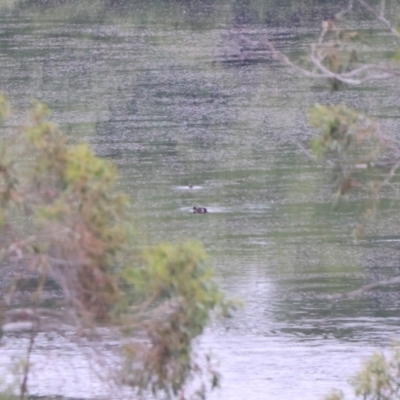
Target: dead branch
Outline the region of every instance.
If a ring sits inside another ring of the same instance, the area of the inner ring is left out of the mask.
[[[42,317],[50,317],[57,318],[61,320],[65,317],[65,310],[61,311],[45,308],[19,308],[15,309],[7,310],[5,314],[6,319],[11,319],[12,321],[25,320],[36,320]]]
[[[395,37],[400,38],[400,33],[394,28],[389,20],[384,16],[385,12],[385,10],[383,6],[379,12],[368,3],[364,0],[356,0],[362,7],[368,11],[373,14],[376,19],[384,24],[390,31]]]
[[[380,187],[382,187],[389,184],[391,179],[392,179],[397,170],[400,166],[400,161],[398,161],[391,169],[383,181],[381,182]]]
[[[387,160],[373,161],[365,163],[362,163],[356,164],[352,167],[356,170],[364,170],[370,168],[378,168],[382,169],[387,168],[391,168],[396,167],[396,169],[398,169],[400,161],[400,159],[396,158],[392,160]],[[394,176],[391,174],[390,179]]]
[[[302,67],[293,62],[283,53],[277,49],[271,41],[264,39],[266,45],[272,53],[273,57],[278,60],[283,64],[288,66],[293,70],[310,79],[334,80],[341,83],[349,85],[357,86],[369,81],[388,79],[394,76],[400,76],[400,71],[387,65],[387,63],[380,63],[364,65],[354,68],[349,71],[340,72],[329,69],[324,63],[327,53],[331,49],[341,48],[344,44],[339,38],[334,42],[324,42],[329,32],[337,32],[337,29],[332,21],[323,21],[322,26],[322,30],[318,42],[311,45],[309,60],[314,69],[313,71]],[[383,23],[395,37],[399,38],[400,34],[384,16],[385,12],[383,7],[379,12],[376,10],[364,0],[357,0],[361,5],[365,9],[374,15],[376,19]],[[346,14],[352,10],[354,0],[350,0],[348,7],[344,12]],[[338,17],[342,18],[343,14]]]
[[[357,86],[369,81],[387,79],[396,76],[400,76],[400,71],[391,68],[384,64],[364,65],[347,72],[341,73],[331,71],[326,67],[322,63],[321,57],[318,53],[318,47],[316,43],[311,46],[310,61],[317,70],[317,72],[313,72],[299,66],[293,62],[283,53],[275,48],[274,44],[266,38],[265,41],[266,46],[271,50],[273,57],[292,69],[293,70],[308,78],[322,80],[333,79],[345,84]]]
[[[29,342],[25,361],[23,365],[23,374],[22,381],[20,387],[20,400],[26,399],[26,395],[28,391],[28,380],[30,375],[31,363],[31,357],[33,349],[34,348],[37,331],[32,329],[30,333]],[[34,325],[38,325],[37,321]]]
[[[400,284],[400,275],[395,277],[387,280],[381,281],[376,282],[365,285],[358,289],[350,292],[331,295],[327,295],[328,299],[334,300],[345,299],[351,299],[359,296],[365,292],[376,288],[381,287],[392,286]]]

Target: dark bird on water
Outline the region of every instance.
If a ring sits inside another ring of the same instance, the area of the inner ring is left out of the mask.
[[[193,213],[199,214],[203,214],[207,213],[207,209],[204,207],[198,207],[194,206],[193,209]]]

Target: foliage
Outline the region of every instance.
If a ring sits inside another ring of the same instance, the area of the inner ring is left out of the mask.
[[[361,224],[353,231],[356,238],[363,235],[365,224],[377,210],[383,187],[389,186],[395,189],[391,181],[400,165],[398,141],[383,134],[377,121],[343,105],[326,106],[318,104],[310,110],[310,124],[319,130],[319,136],[312,141],[311,146],[316,158],[323,159],[334,170],[335,176],[336,193],[335,208],[341,196],[361,190],[363,198],[369,198],[371,205],[364,213]],[[398,2],[381,2],[379,7],[365,0],[349,0],[347,8],[337,15],[337,20],[323,21],[322,30],[318,43],[313,44],[309,60],[311,65],[318,70],[318,77],[326,79],[331,85],[332,90],[342,89],[347,85],[358,85],[368,81],[383,79],[392,79],[400,75],[397,63],[400,32],[398,28],[400,13]],[[354,390],[354,397],[366,400],[389,400],[400,399],[400,348],[395,348],[389,358],[382,354],[374,354],[351,382]],[[359,55],[352,43],[359,42],[366,43],[359,32],[338,28],[337,23],[339,19],[349,25],[348,17],[353,13],[355,3],[387,28],[395,40],[395,56],[391,63],[360,63]],[[330,400],[344,400],[343,392],[335,390],[325,399]],[[380,283],[385,285],[398,283],[398,276]],[[366,286],[355,292],[360,292],[379,285],[380,282]],[[351,41],[352,45],[346,45],[344,41]]]
[[[355,398],[361,398],[365,400],[382,400],[389,399],[391,400],[400,399],[400,351],[398,347],[394,347],[392,354],[388,357],[381,353],[377,353],[371,356],[362,369],[351,382],[354,389]],[[326,398],[326,400],[344,400],[343,393],[335,391]]]
[[[139,387],[151,386],[154,394],[161,390],[176,396],[184,383],[195,371],[200,369],[200,365],[193,363],[192,350],[190,344],[194,338],[201,334],[209,319],[209,312],[219,304],[224,305],[223,299],[216,285],[212,280],[213,273],[205,261],[205,254],[201,246],[195,243],[182,243],[177,245],[161,244],[143,253],[141,268],[137,269],[130,268],[123,273],[125,280],[134,287],[137,295],[143,298],[139,315],[145,320],[143,327],[152,345],[151,351],[144,351],[139,345],[129,345],[124,347],[129,361],[126,365],[125,372],[128,380]],[[217,385],[218,375],[215,371],[209,370],[212,374],[212,386]],[[139,357],[142,361],[138,366],[137,361]],[[133,322],[133,327],[137,318],[137,312]]]
[[[343,104],[335,105],[326,105],[316,104],[310,111],[309,121],[320,133],[310,144],[316,158],[324,161],[333,171],[333,179],[335,188],[334,209],[338,207],[340,198],[351,195],[368,200],[359,225],[354,229],[353,234],[355,238],[363,237],[367,222],[376,214],[385,186],[397,190],[391,181],[400,165],[398,143],[383,132],[377,120],[350,108]],[[382,9],[377,9],[365,0],[358,0],[354,2],[350,1],[347,7],[334,18],[324,21],[318,41],[312,44],[305,68],[315,68],[313,73],[295,66],[308,76],[323,79],[330,83],[332,90],[344,89],[348,85],[359,85],[365,82],[383,79],[392,79],[400,75],[398,66],[394,60],[383,60],[379,62],[367,62],[359,50],[369,44],[359,31],[350,29],[351,15],[355,13],[356,3],[389,29],[390,33],[395,37],[395,48],[398,48],[399,35],[394,21],[396,16],[400,16],[398,8],[385,3],[381,4]],[[393,12],[390,20],[385,17],[386,5]]]
[[[307,69],[315,65],[326,78],[332,91],[340,90],[347,84],[354,84],[353,80],[357,73],[358,68],[362,67],[362,63],[359,60],[357,49],[357,45],[364,40],[359,32],[349,29],[340,29],[333,19],[329,19],[322,22],[322,27],[320,36],[318,42],[312,44],[309,58],[306,58],[304,64]]]
[[[2,225],[0,240],[3,270],[11,276],[3,318],[5,324],[12,322],[20,316],[33,318],[31,349],[41,318],[52,316],[77,328],[90,328],[94,332],[101,325],[120,332],[123,359],[119,380],[141,391],[150,389],[156,394],[185,398],[185,386],[204,371],[212,387],[216,386],[218,374],[209,366],[199,365],[192,347],[195,339],[203,332],[213,310],[219,308],[226,312],[234,305],[226,300],[214,282],[213,272],[206,262],[204,250],[196,243],[161,244],[140,252],[135,241],[135,233],[130,219],[131,208],[128,197],[115,189],[118,176],[117,168],[110,162],[96,157],[87,144],[69,145],[66,137],[55,124],[47,120],[50,110],[38,102],[31,111],[29,124],[15,132],[16,141],[3,145],[0,162],[1,187],[0,194]],[[18,297],[21,279],[34,282],[30,297],[22,304]],[[50,283],[57,288],[56,306],[48,311],[46,288]],[[0,110],[5,118],[9,109],[5,98],[0,98]],[[21,399],[27,392],[27,376],[21,388]],[[199,394],[204,394],[207,386],[202,382]]]
[[[321,130],[321,135],[312,141],[312,148],[315,154],[319,157],[324,156],[328,151],[336,152],[337,156],[341,158],[341,163],[345,163],[353,166],[358,163],[376,159],[376,157],[379,153],[383,139],[379,137],[379,125],[375,120],[347,107],[346,105],[328,106],[317,104],[310,110],[310,125]]]
[[[366,222],[376,211],[378,206],[382,188],[389,183],[390,176],[375,173],[377,168],[391,166],[392,162],[387,163],[378,160],[382,154],[390,155],[390,150],[386,138],[382,133],[378,122],[373,118],[364,115],[343,105],[327,106],[317,104],[310,110],[310,125],[320,130],[320,135],[311,141],[311,147],[313,152],[318,159],[324,158],[334,170],[334,184],[336,188],[336,193],[334,199],[334,209],[338,206],[340,199],[351,192],[357,191],[370,200],[369,204],[361,222],[354,232],[355,237],[362,236]]]
[[[302,76],[328,83],[332,91],[342,90],[351,85],[355,86],[374,81],[395,79],[400,76],[398,53],[400,38],[400,7],[397,1],[382,1],[379,6],[366,0],[349,0],[345,9],[322,22],[320,35],[317,40],[311,43],[309,52],[297,63],[293,62],[270,42],[266,42],[274,57]],[[317,105],[311,110],[310,117],[311,125],[319,129],[322,134],[311,142],[315,158],[323,159],[333,169],[336,188],[334,207],[337,207],[342,195],[362,189],[371,203],[364,212],[360,225],[353,231],[355,239],[363,235],[366,223],[376,213],[383,188],[387,186],[394,188],[391,181],[400,165],[398,141],[384,134],[375,120],[343,105],[329,106]],[[367,55],[365,47],[371,44],[358,29],[351,29],[357,23],[361,11],[370,15],[374,21],[385,27],[389,33],[392,56],[382,55],[377,61]],[[387,173],[382,173],[386,169]]]

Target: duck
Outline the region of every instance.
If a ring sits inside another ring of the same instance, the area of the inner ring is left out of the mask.
[[[198,207],[194,206],[193,209],[193,213],[202,214],[208,213],[207,208],[203,207]]]

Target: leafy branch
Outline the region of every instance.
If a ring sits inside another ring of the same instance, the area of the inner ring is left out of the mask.
[[[71,145],[56,125],[48,120],[50,110],[42,104],[37,104],[32,108],[27,125],[14,132],[17,139],[14,144],[5,143],[0,155],[0,266],[9,288],[2,288],[1,318],[3,332],[28,331],[31,336],[19,397],[24,398],[28,392],[29,356],[33,350],[34,338],[40,330],[60,331],[60,325],[67,325],[81,336],[96,335],[101,327],[113,333],[121,351],[120,364],[113,360],[115,380],[140,392],[151,391],[157,395],[185,397],[190,383],[200,376],[203,381],[197,391],[199,396],[218,383],[218,373],[208,364],[200,364],[193,349],[194,340],[202,334],[214,311],[219,310],[226,315],[235,305],[226,299],[214,281],[213,271],[208,264],[202,246],[197,243],[160,244],[143,251],[139,249],[131,218],[132,208],[127,195],[117,190],[118,172],[114,164],[95,155],[87,144]],[[5,119],[8,110],[6,100],[0,96],[0,111]]]
[[[340,22],[344,16],[350,13],[353,8],[353,0],[350,0],[346,10],[337,14],[337,18],[333,18],[322,22],[320,35],[318,41],[310,45],[310,51],[306,58],[306,64],[302,66],[290,60],[288,56],[278,50],[270,40],[265,40],[265,44],[270,50],[275,59],[287,66],[293,71],[307,78],[321,80],[330,82],[332,90],[336,90],[342,85],[349,85],[358,86],[364,83],[379,80],[386,80],[390,78],[400,76],[400,70],[397,65],[390,61],[364,64],[360,62],[357,52],[357,43],[366,43],[358,31],[340,27]],[[364,0],[355,0],[386,26],[396,39],[400,38],[400,32],[384,17],[385,11],[385,2],[382,3],[380,12],[376,10]]]

